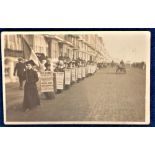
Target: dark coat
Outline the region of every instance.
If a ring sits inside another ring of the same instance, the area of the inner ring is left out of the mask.
[[[23,76],[23,74],[26,68],[25,64],[21,62],[18,62],[15,67],[14,70],[14,74],[15,76],[17,71],[17,76],[19,77]]]
[[[23,75],[23,80],[26,80],[24,88],[24,93],[23,108],[25,109],[29,108],[30,109],[38,105],[40,105],[40,101],[37,88],[36,83],[39,79],[38,80],[38,76],[37,72],[31,69],[32,70],[26,70]]]

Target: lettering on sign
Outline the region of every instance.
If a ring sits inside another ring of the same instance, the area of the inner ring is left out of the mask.
[[[56,72],[56,88],[62,90],[64,89],[64,72]]]
[[[54,91],[53,80],[53,73],[50,71],[44,71],[46,72],[41,72],[40,75],[40,79],[41,83],[40,81],[41,87],[41,92],[53,92]]]
[[[82,77],[82,68],[80,66],[78,69],[78,78],[81,79]]]
[[[71,69],[65,69],[65,85],[70,85],[71,81]]]
[[[78,77],[78,68],[75,68],[76,72],[76,77],[75,75],[77,81]]]
[[[85,67],[82,67],[82,77],[84,78],[86,76],[85,71]]]
[[[76,69],[75,68],[71,70],[72,80],[74,83],[76,80]]]

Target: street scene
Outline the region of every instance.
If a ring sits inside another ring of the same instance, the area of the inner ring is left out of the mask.
[[[148,42],[146,41],[147,35],[139,33],[137,34],[133,33],[121,34],[117,33],[89,34],[29,34],[20,34],[5,34],[4,37],[4,80],[5,94],[4,113],[5,123],[21,124],[20,123],[30,124],[36,123],[41,124],[68,123],[72,122],[73,124],[80,123],[96,123],[112,122],[112,124],[123,122],[126,123],[146,122],[146,90],[147,60],[146,56],[149,49]]]
[[[129,69],[127,74],[116,74],[114,68],[108,68],[106,69],[102,69],[90,77],[89,77],[78,83],[73,84],[69,90],[65,90],[62,94],[58,94],[54,100],[49,100],[41,99],[41,105],[35,109],[31,111],[24,113],[21,111],[23,99],[23,91],[18,90],[17,84],[10,84],[6,85],[6,92],[7,114],[7,120],[12,121],[41,121],[134,121],[144,121],[145,105],[145,73],[143,70],[131,68]]]

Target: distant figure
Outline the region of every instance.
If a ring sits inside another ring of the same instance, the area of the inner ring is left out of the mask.
[[[123,60],[121,60],[120,63],[121,67],[125,67],[125,64]]]
[[[114,67],[115,64],[113,60],[112,59],[111,66],[112,67]]]
[[[140,67],[143,71],[144,70],[146,69],[146,65],[144,61],[140,63]]]
[[[14,70],[14,75],[15,77],[17,71],[17,75],[19,79],[19,89],[23,89],[23,74],[26,69],[26,67],[24,63],[23,64],[23,59],[22,58],[18,58],[18,62],[15,67]]]
[[[27,69],[24,73],[23,76],[23,80],[27,81],[25,82],[24,91],[23,109],[24,111],[29,110],[37,106],[38,105],[40,105],[40,101],[37,88],[36,83],[39,80],[37,72],[32,69],[32,64],[29,62],[27,62]]]
[[[126,69],[125,64],[123,60],[122,61],[121,59],[120,64],[117,65],[116,69],[116,73],[120,72],[125,73],[126,73]]]

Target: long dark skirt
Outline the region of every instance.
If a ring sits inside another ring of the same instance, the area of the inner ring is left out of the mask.
[[[24,90],[24,94],[23,109],[25,110],[27,109],[31,109],[37,106],[38,105],[40,105],[40,99],[38,93],[37,87],[35,83],[25,83]]]

